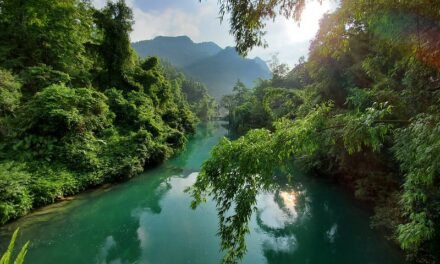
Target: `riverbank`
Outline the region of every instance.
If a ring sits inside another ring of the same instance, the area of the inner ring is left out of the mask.
[[[189,141],[185,150],[164,163],[126,182],[76,196],[75,199],[46,207],[1,228],[0,233],[0,250],[4,250],[10,234],[17,226],[21,226],[21,234],[17,243],[17,247],[27,240],[31,241],[28,258],[33,264],[78,263],[135,263],[219,263],[221,256],[217,234],[218,222],[214,201],[210,200],[205,205],[194,211],[189,208],[191,197],[183,191],[193,184],[203,161],[207,159],[212,148],[228,132],[216,122],[200,127],[197,132]],[[259,195],[256,213],[252,216],[248,244],[248,253],[242,262],[246,264],[271,263],[328,263],[329,258],[337,263],[402,263],[400,253],[378,233],[370,229],[368,222],[369,215],[335,185],[312,178],[298,175],[297,184],[287,183],[276,190]]]

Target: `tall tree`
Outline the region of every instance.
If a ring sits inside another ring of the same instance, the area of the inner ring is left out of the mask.
[[[55,70],[62,71],[74,77],[80,77],[88,71],[91,65],[90,61],[86,55],[84,44],[90,40],[93,27],[92,9],[88,1],[76,0],[55,1],[49,0],[1,0],[0,5],[0,66],[19,72],[27,67],[43,64],[49,65]]]
[[[97,27],[102,31],[102,40],[99,49],[103,62],[103,78],[109,87],[115,86],[119,86],[123,83],[124,77],[124,72],[129,70],[133,65],[134,58],[129,35],[132,30],[133,18],[132,11],[126,4],[124,0],[120,0],[116,2],[108,2],[106,6],[101,10],[95,12],[95,18]]]

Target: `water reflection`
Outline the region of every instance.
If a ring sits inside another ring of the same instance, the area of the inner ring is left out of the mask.
[[[82,195],[79,199],[51,207],[17,222],[2,229],[7,235],[0,238],[0,247],[6,247],[10,234],[18,224],[23,228],[18,247],[26,240],[31,240],[31,246],[27,257],[32,264],[66,264],[89,263],[105,264],[128,263],[157,263],[172,264],[191,263],[196,264],[219,263],[222,255],[219,249],[219,239],[216,235],[218,228],[218,219],[214,201],[209,201],[194,211],[189,208],[191,199],[183,190],[194,182],[201,164],[208,156],[210,150],[226,132],[217,127],[209,127],[194,136],[187,149],[174,159],[126,183],[108,189]],[[401,263],[398,255],[388,247],[386,241],[368,228],[368,215],[339,190],[321,182],[295,179],[296,184],[280,183],[276,189],[258,196],[257,210],[251,219],[250,234],[247,241],[249,251],[244,260],[243,264],[276,263]]]
[[[280,196],[283,200],[283,203],[285,207],[292,211],[296,213],[295,208],[295,207],[297,200],[297,193],[294,191],[290,192],[282,191],[280,192]]]
[[[292,188],[263,193],[258,198],[256,218],[256,226],[255,230],[258,235],[254,235],[253,240],[262,240],[260,251],[264,253],[266,260],[270,262],[271,255],[278,254],[291,254],[297,250],[299,246],[298,239],[294,231],[291,227],[303,221],[309,212],[303,208],[309,208],[303,204],[309,201],[304,197],[306,192],[300,190],[301,185],[296,188]]]
[[[98,260],[97,263],[100,264],[107,264],[107,258],[109,254],[109,252],[112,248],[116,247],[116,242],[113,237],[114,236],[108,236],[105,240],[104,244],[102,247],[98,256]],[[111,261],[108,263],[121,263],[120,259],[118,259],[116,260]]]
[[[261,194],[258,199],[257,212],[251,223],[252,231],[249,237],[249,252],[245,259],[245,263],[263,263],[254,256],[263,253],[265,263],[365,263],[404,263],[400,256],[385,239],[368,227],[368,214],[354,204],[349,195],[345,195],[336,185],[323,184],[312,179],[298,178],[296,182],[301,182],[301,185],[294,186],[288,185],[280,186],[278,190]]]
[[[189,208],[190,198],[188,194],[183,191],[193,184],[198,174],[197,172],[193,172],[185,176],[181,175],[176,175],[168,178],[166,184],[170,187],[166,193],[161,199],[160,204],[163,209],[159,214],[155,214],[148,210],[137,209],[136,217],[138,224],[137,232],[138,246],[140,253],[139,263],[217,263],[220,259],[220,253],[218,247],[218,240],[215,236],[215,230],[217,226],[217,218],[212,204],[208,204],[208,207],[201,208],[201,210],[193,211]],[[163,188],[158,185],[158,189]]]
[[[297,245],[298,246],[296,237],[293,235],[289,235],[291,236],[275,237],[270,237],[263,242],[263,250],[266,251],[278,252],[282,252],[286,253],[293,252],[297,249]]]
[[[335,237],[337,233],[337,229],[338,225],[335,223],[326,233],[327,237],[331,243],[334,243],[335,241]]]

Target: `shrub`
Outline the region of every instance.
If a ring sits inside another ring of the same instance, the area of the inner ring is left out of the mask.
[[[55,70],[50,66],[44,64],[40,64],[42,65],[27,68],[21,72],[20,76],[23,82],[23,93],[28,96],[31,96],[45,88],[51,85],[56,84],[68,84],[70,81],[70,77],[68,74]]]
[[[69,134],[70,132],[82,134],[88,131],[99,133],[105,128],[110,126],[112,121],[113,116],[106,102],[107,98],[101,93],[91,89],[85,88],[72,89],[62,85],[51,85],[35,95],[20,111],[19,120],[19,127],[22,133],[46,136],[53,136],[57,138],[61,138]]]
[[[24,168],[24,164],[13,162],[4,162],[0,164],[0,223],[3,224],[9,220],[26,214],[32,208],[32,200],[28,190],[29,181],[31,176]]]
[[[8,71],[0,69],[0,118],[6,115],[14,113],[19,105],[21,96],[21,92],[20,91],[21,85],[15,77]]]

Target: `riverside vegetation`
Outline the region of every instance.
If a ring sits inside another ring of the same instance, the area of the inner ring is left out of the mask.
[[[372,226],[387,230],[391,238],[402,247],[411,262],[436,263],[440,262],[440,108],[440,2],[431,0],[391,1],[343,0],[336,11],[323,17],[319,31],[311,45],[308,59],[301,61],[289,72],[284,65],[275,66],[272,80],[260,82],[252,91],[238,82],[232,94],[221,101],[229,110],[230,128],[244,135],[235,141],[224,139],[213,149],[211,158],[206,161],[194,186],[189,190],[194,199],[192,206],[197,207],[209,195],[215,198],[220,222],[219,230],[225,263],[237,263],[246,253],[246,235],[249,231],[248,225],[259,192],[273,188],[276,183],[274,171],[293,163],[319,176],[335,179],[351,188],[356,196],[373,204],[375,212],[371,222]],[[194,97],[182,93],[182,78],[170,78],[157,58],[139,59],[130,47],[129,36],[133,16],[123,1],[108,4],[101,10],[93,9],[89,2],[76,0],[56,1],[47,0],[25,1],[0,0],[0,11],[0,224],[25,214],[31,209],[99,184],[130,178],[147,167],[162,161],[183,147],[188,134],[193,132],[196,118],[187,100]],[[253,1],[220,0],[221,15],[230,14],[231,33],[235,36],[238,51],[245,55],[253,46],[264,46],[264,28],[266,19],[273,19],[279,14],[299,20],[306,1],[291,0]],[[203,91],[197,87],[186,91]]]
[[[219,232],[225,263],[237,263],[246,253],[246,236],[249,232],[248,224],[255,207],[257,194],[275,186],[274,172],[292,163],[313,174],[333,179],[350,188],[358,198],[370,202],[374,207],[374,214],[370,221],[372,226],[387,231],[389,235],[405,252],[410,262],[421,263],[440,263],[440,34],[440,1],[357,1],[343,0],[337,10],[321,19],[319,32],[311,43],[308,60],[302,59],[291,71],[284,65],[275,65],[273,79],[262,81],[252,90],[239,82],[235,86],[234,93],[223,98],[221,104],[229,110],[229,126],[232,131],[244,135],[236,140],[223,139],[213,150],[211,158],[205,162],[195,185],[189,190],[194,199],[192,206],[197,207],[209,194],[216,200],[219,219]],[[299,19],[306,1],[243,1],[221,0],[221,14],[230,13],[231,32],[236,36],[237,49],[245,55],[253,46],[264,45],[264,33],[265,19],[272,19],[278,14]]]
[[[72,0],[62,1],[43,0],[31,1],[1,0],[0,8],[0,225],[23,215],[34,208],[49,204],[64,197],[103,183],[123,180],[134,176],[145,168],[161,162],[184,146],[188,135],[194,132],[197,115],[202,119],[211,119],[215,113],[215,105],[204,86],[196,82],[188,80],[169,66],[163,67],[155,56],[140,60],[132,49],[129,37],[133,22],[132,12],[123,1],[110,2],[101,10],[94,9],[89,1]]]

